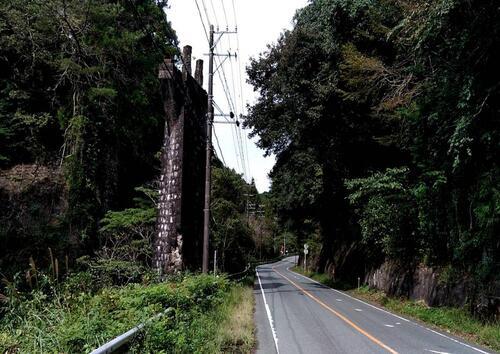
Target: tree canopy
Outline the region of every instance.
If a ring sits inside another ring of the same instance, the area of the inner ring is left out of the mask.
[[[20,165],[49,166],[63,175],[64,202],[55,212],[56,217],[49,221],[36,216],[52,206],[31,199],[27,214],[17,215],[20,224],[36,223],[40,232],[23,234],[22,228],[0,227],[0,238],[15,255],[18,248],[42,244],[44,249],[55,242],[62,248],[70,242],[85,247],[95,244],[99,219],[109,210],[132,206],[135,187],[154,180],[160,163],[156,156],[160,149],[163,135],[164,117],[157,68],[164,58],[177,52],[177,38],[166,19],[164,11],[166,1],[140,0],[105,0],[91,1],[69,0],[1,1],[0,8],[0,160],[0,168],[5,169]],[[44,230],[47,223],[55,230],[51,239]],[[2,210],[2,219],[8,216],[12,211]]]
[[[321,242],[321,252],[317,264],[318,269],[346,276],[389,259],[408,265],[450,266],[457,271],[471,274],[482,284],[491,284],[498,279],[500,246],[498,235],[500,223],[499,165],[500,139],[500,72],[498,68],[500,43],[497,1],[440,0],[436,2],[395,0],[314,0],[296,13],[293,29],[285,32],[263,53],[252,61],[247,69],[250,82],[259,93],[259,98],[251,108],[246,124],[258,138],[260,147],[277,156],[277,163],[271,174],[273,200],[281,221],[281,227],[292,232],[303,242],[319,231]]]

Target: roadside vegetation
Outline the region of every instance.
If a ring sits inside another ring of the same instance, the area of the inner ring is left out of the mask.
[[[319,273],[312,271],[304,271],[303,266],[297,266],[292,268],[293,271],[306,276],[332,288],[343,290],[356,297],[383,307],[395,313],[424,322],[427,325],[463,338],[467,340],[490,348],[500,352],[500,322],[490,321],[485,322],[480,320],[471,314],[467,309],[451,307],[429,307],[422,301],[414,301],[401,297],[393,297],[387,296],[384,292],[364,286],[358,288],[350,284],[339,282],[335,282],[331,277],[324,273]]]
[[[500,352],[500,322],[483,322],[472,316],[468,310],[462,308],[442,307],[429,307],[422,301],[414,301],[403,298],[397,298],[389,297],[381,291],[380,291],[363,286],[358,289],[353,289],[349,291],[350,294],[368,301],[382,306],[395,313],[401,314],[424,322],[445,331],[464,338],[467,340],[489,347]]]
[[[228,353],[251,353],[255,345],[255,326],[253,317],[255,302],[252,287],[242,285],[233,287],[228,299],[223,306],[222,317],[223,322],[220,325],[215,337],[215,345],[219,352]]]
[[[500,60],[500,11],[497,0],[414,0],[313,0],[295,14],[293,29],[283,32],[267,50],[252,60],[247,70],[250,82],[259,94],[244,123],[258,139],[258,145],[277,158],[271,174],[272,184],[270,194],[280,232],[290,234],[300,246],[314,238],[319,247],[317,252],[311,251],[310,264],[315,270],[329,274],[338,281],[350,281],[385,264],[398,264],[398,270],[412,272],[422,266],[450,273],[443,286],[458,287],[457,296],[436,299],[441,305],[460,305],[469,300],[478,316],[498,317],[498,301],[487,314],[483,312],[489,298],[499,299],[500,270],[498,232],[500,225],[500,168],[498,155],[500,143],[500,72],[498,64]],[[398,291],[412,285],[404,282]]]
[[[177,37],[167,20],[168,1],[15,0],[0,3],[0,65],[4,69],[0,76],[0,353],[24,353],[41,352],[76,353],[87,352],[164,310],[169,309],[167,313],[149,324],[131,349],[136,352],[250,352],[253,343],[252,292],[243,286],[225,279],[197,275],[196,265],[189,266],[192,273],[176,276],[160,283],[152,269],[160,159],[165,119],[157,68],[165,57],[175,58],[179,53]],[[214,158],[212,201],[211,247],[218,252],[218,270],[225,273],[238,273],[255,260],[255,227],[248,221],[256,218],[245,213],[246,193],[259,198],[256,187]],[[185,252],[196,254],[196,250],[185,247]]]
[[[154,317],[132,343],[131,352],[136,353],[224,353],[250,353],[254,345],[253,294],[247,283],[231,282],[223,275],[217,277],[192,273],[177,274],[160,281],[151,268],[152,248],[155,226],[157,192],[149,186],[136,188],[132,206],[118,211],[108,211],[100,221],[98,232],[99,247],[91,253],[70,261],[67,257],[61,258],[48,247],[43,257],[28,257],[26,268],[18,268],[14,274],[1,274],[0,299],[0,353],[34,353],[39,352],[86,353],[134,327]],[[250,230],[244,222],[244,213],[234,207],[228,215],[213,213],[217,231],[224,236],[225,247],[220,268],[231,271],[243,269],[252,259],[253,244]],[[233,171],[221,167],[216,170],[214,201],[220,204],[233,205],[238,199],[237,191],[244,190],[244,181]],[[237,230],[243,230],[246,240],[237,239]],[[221,175],[230,176],[224,179],[217,178]],[[232,183],[225,183],[229,177]],[[154,316],[163,312],[163,316]]]
[[[24,294],[13,294],[8,298],[4,298],[4,316],[0,325],[0,353],[33,353],[37,352],[82,353],[90,351],[163,311],[164,315],[151,321],[132,343],[131,353],[203,352],[208,353],[234,352],[249,353],[253,345],[253,294],[249,288],[229,281],[225,278],[206,275],[193,275],[185,274],[158,284],[131,284],[123,287],[105,288],[94,294],[80,290],[82,278],[70,278],[62,285],[45,284],[44,289]]]

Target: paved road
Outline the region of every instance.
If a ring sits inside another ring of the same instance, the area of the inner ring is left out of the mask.
[[[361,353],[466,353],[490,353],[492,352],[457,339],[448,334],[438,332],[351,297],[344,293],[324,286],[310,279],[288,270],[294,263],[294,256],[276,263],[257,267],[257,278],[255,287],[256,307],[255,319],[257,327],[258,353]]]

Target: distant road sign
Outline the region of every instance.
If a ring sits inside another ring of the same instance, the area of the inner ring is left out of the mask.
[[[304,249],[304,254],[307,255],[308,253],[308,249]]]
[[[309,247],[308,244],[304,244],[304,250],[308,250]]]

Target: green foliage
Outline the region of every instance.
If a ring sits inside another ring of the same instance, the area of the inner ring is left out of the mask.
[[[0,242],[2,246],[0,252],[0,268],[2,273],[11,275],[26,267],[30,256],[45,266],[50,262],[47,256],[47,248],[52,248],[61,262],[64,258],[65,254],[64,248],[68,240],[60,236],[65,230],[63,221],[64,217],[65,203],[62,197],[65,189],[64,181],[60,173],[42,166],[22,165],[8,171],[1,173],[0,182],[0,210]]]
[[[381,256],[410,263],[418,254],[416,242],[420,237],[416,234],[415,219],[415,204],[408,183],[408,168],[389,169],[384,172],[376,173],[366,178],[345,181],[349,192],[349,199],[359,218],[359,223],[361,230],[362,241],[371,256],[376,259]]]
[[[122,211],[108,211],[100,222],[101,227],[99,231],[100,239],[100,247],[95,253],[95,257],[84,256],[78,259],[77,263],[90,274],[97,289],[112,285],[121,285],[140,281],[151,276],[151,262],[153,254],[153,239],[155,232],[157,192],[146,187],[139,187],[135,190],[141,194],[135,198],[136,208],[129,208]]]
[[[121,288],[107,288],[94,295],[82,291],[68,292],[68,288],[57,290],[51,297],[39,291],[23,295],[23,300],[5,312],[0,327],[0,349],[3,353],[8,350],[19,350],[23,352],[61,352],[82,353],[87,352],[168,308],[165,315],[150,322],[143,333],[134,342],[132,352],[143,353],[156,353],[167,350],[175,352],[218,352],[214,344],[210,344],[221,323],[228,314],[221,310],[229,298],[230,284],[226,279],[204,275],[186,276],[180,281],[163,283],[147,286],[137,284]]]
[[[110,232],[133,228],[134,227],[140,225],[153,223],[156,219],[156,210],[152,207],[147,209],[137,208],[129,208],[122,211],[111,211],[107,212],[101,222],[102,227],[100,229],[101,232]]]
[[[235,273],[240,271],[251,261],[255,246],[252,236],[252,231],[247,224],[245,218],[246,202],[247,198],[245,196],[249,190],[248,186],[241,176],[237,174],[234,170],[224,167],[215,167],[212,171],[213,180],[212,183],[212,206],[213,226],[212,230],[213,240],[213,249],[217,250],[220,261],[218,267],[224,272]]]
[[[251,110],[246,123],[259,138],[259,144],[270,153],[277,153],[277,162],[271,174],[273,179],[272,192],[282,227],[296,235],[300,243],[319,228],[323,246],[318,266],[323,267],[332,261],[334,249],[339,249],[347,242],[356,241],[355,226],[351,224],[352,213],[346,200],[347,195],[343,180],[361,176],[366,170],[382,168],[400,159],[389,122],[393,117],[379,107],[376,115],[375,108],[381,106],[380,100],[388,86],[379,82],[398,82],[399,78],[387,69],[387,62],[394,60],[394,53],[389,50],[387,38],[391,26],[397,22],[397,12],[384,2],[327,0],[314,1],[296,14],[295,28],[282,34],[277,43],[251,64],[248,71],[250,82],[260,91],[260,97]]]
[[[94,248],[98,242],[96,236],[99,221],[108,210],[128,208],[133,195],[133,187],[153,179],[159,162],[154,156],[161,146],[164,123],[164,115],[156,66],[167,56],[177,52],[177,39],[167,20],[164,10],[168,2],[151,0],[129,1],[99,1],[59,0],[39,1],[15,0],[0,3],[0,67],[5,68],[0,75],[0,168],[8,168],[20,164],[36,164],[62,167],[65,177],[67,207],[64,211],[64,229],[58,237],[75,248]]]
[[[360,273],[386,259],[399,260],[406,268],[421,262],[434,266],[450,266],[459,273],[473,275],[476,282],[470,291],[493,294],[499,271],[499,165],[500,129],[498,117],[500,113],[500,71],[498,67],[500,48],[499,8],[496,0],[382,1],[348,0],[314,0],[296,14],[293,29],[285,32],[257,58],[253,59],[248,69],[249,80],[260,94],[245,123],[259,139],[259,145],[269,153],[276,154],[277,162],[271,174],[273,182],[271,193],[281,230],[293,233],[301,243],[317,232],[322,236],[318,270],[328,270],[348,277],[353,273]]]

